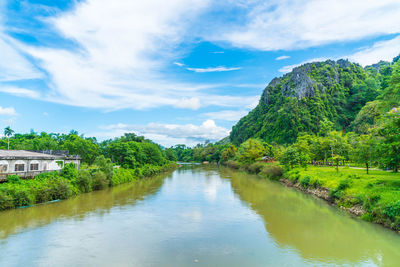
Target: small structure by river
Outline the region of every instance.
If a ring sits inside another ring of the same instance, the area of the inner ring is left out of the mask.
[[[15,150],[0,150],[0,180],[4,180],[8,178],[6,176],[15,174],[21,177],[32,177],[43,172],[58,171],[62,169],[65,164],[74,163],[79,169],[81,160],[80,156],[74,155],[69,155],[68,151],[37,151]]]

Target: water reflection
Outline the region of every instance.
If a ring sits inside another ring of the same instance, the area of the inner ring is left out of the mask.
[[[123,206],[128,204],[133,205],[137,202],[156,193],[161,187],[163,183],[165,175],[154,177],[150,179],[146,179],[104,190],[81,195],[74,198],[54,203],[47,203],[28,208],[11,210],[0,212],[0,239],[5,239],[10,235],[29,228],[33,228],[48,224],[56,220],[71,218],[77,220],[81,220],[93,213],[99,216],[109,213],[110,209]]]
[[[359,264],[364,263],[371,263],[388,266],[395,266],[400,264],[400,237],[395,233],[380,226],[361,221],[337,210],[323,201],[294,190],[285,188],[278,183],[264,180],[245,174],[232,171],[228,169],[222,169],[221,177],[229,177],[235,193],[264,219],[266,229],[281,247],[289,247],[298,251],[304,259],[340,264],[345,263]]]
[[[325,203],[275,183],[259,179],[249,175],[210,165],[206,166],[184,166],[170,175],[148,179],[102,191],[82,195],[76,198],[51,204],[0,213],[0,266],[197,266],[294,266],[337,265],[376,265],[397,266],[399,261],[400,236],[377,226],[356,220],[339,212]]]

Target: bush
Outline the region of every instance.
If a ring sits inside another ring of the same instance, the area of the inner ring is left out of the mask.
[[[8,194],[4,192],[0,191],[0,210],[4,210],[9,209],[14,207],[14,205],[13,198]]]
[[[78,177],[76,178],[76,182],[78,189],[82,192],[86,193],[91,191],[92,181],[92,177],[89,172],[90,171],[84,170],[80,170],[78,173]]]
[[[231,168],[235,169],[239,169],[239,165],[236,161],[232,160],[229,160],[225,162],[224,165]]]
[[[112,183],[113,185],[117,185],[135,180],[138,177],[134,174],[137,173],[133,170],[129,169],[118,168],[120,169],[115,169],[114,172],[112,179]]]
[[[105,174],[101,171],[98,171],[94,173],[93,178],[92,186],[93,190],[99,190],[103,189],[107,187],[109,183]]]
[[[306,176],[300,180],[300,185],[304,188],[306,188],[310,183],[310,176]]]
[[[348,177],[347,179],[343,179],[341,180],[336,188],[331,190],[330,193],[331,197],[332,197],[335,199],[339,199],[344,196],[344,192],[343,191],[348,188],[349,188],[351,184],[351,181]]]
[[[72,194],[71,186],[68,180],[63,179],[59,179],[55,181],[54,182],[53,186],[51,189],[52,194],[52,199],[66,199],[72,195]]]
[[[35,193],[35,203],[39,203],[46,202],[52,200],[52,192],[51,188],[50,188],[46,186],[42,186],[44,187],[39,187],[39,188],[35,190],[34,195]]]
[[[266,165],[261,171],[262,174],[267,176],[272,179],[278,179],[282,177],[283,175],[283,170],[281,166],[277,165]]]
[[[400,221],[400,201],[398,201],[396,202],[386,206],[383,210],[383,214],[392,220],[395,220],[397,216],[398,221],[399,219]]]
[[[21,191],[17,191],[14,195],[14,206],[17,207],[28,206],[32,204],[33,204],[33,197],[25,190],[19,190]]]
[[[311,180],[309,184],[310,186],[314,188],[318,188],[322,186],[321,180],[320,182],[318,179],[313,179],[315,180]]]
[[[17,175],[11,175],[7,177],[7,182],[16,184],[17,183],[21,183],[21,180],[19,176]]]
[[[75,164],[71,163],[65,165],[61,172],[61,176],[62,176],[67,179],[70,180],[76,179],[78,176],[78,170],[76,168]]]
[[[265,163],[261,162],[256,162],[251,164],[246,167],[245,166],[245,170],[246,170],[251,173],[258,174],[262,170],[265,165]]]

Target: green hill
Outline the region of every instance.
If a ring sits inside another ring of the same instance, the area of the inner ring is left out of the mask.
[[[232,129],[229,139],[235,144],[239,144],[251,137],[259,138],[269,142],[276,142],[281,144],[294,142],[301,132],[318,134],[320,121],[327,119],[333,122],[336,129],[346,131],[353,130],[362,132],[372,124],[375,117],[371,115],[371,110],[376,110],[376,116],[389,107],[388,98],[391,102],[398,103],[393,97],[400,92],[393,89],[392,74],[395,64],[382,61],[376,64],[364,68],[357,64],[342,59],[337,61],[329,60],[322,62],[308,63],[295,68],[291,72],[272,80],[263,92],[258,105],[246,116],[241,119]],[[379,101],[374,103],[370,101]]]

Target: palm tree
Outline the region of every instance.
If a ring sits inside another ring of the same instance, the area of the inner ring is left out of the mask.
[[[14,132],[15,131],[11,129],[10,126],[7,126],[4,130],[4,134],[8,139],[8,151],[9,149],[10,142],[10,138],[13,134]]]

